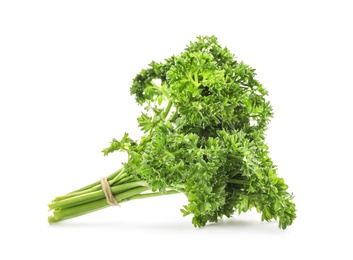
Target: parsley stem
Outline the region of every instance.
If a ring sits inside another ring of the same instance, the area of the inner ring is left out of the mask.
[[[103,198],[105,198],[105,193],[101,190],[97,191],[95,191],[69,198],[55,202],[52,203],[48,205],[50,209],[61,208],[66,208],[78,205],[85,203]],[[147,183],[144,181],[134,181],[136,182],[131,182],[111,187],[111,190],[113,194],[117,194],[137,187],[148,187]]]
[[[84,187],[80,189],[65,195],[56,197],[54,201],[58,201],[73,197],[80,195],[85,194],[89,192],[97,191],[101,189],[101,185],[100,181],[98,181],[90,185]],[[131,178],[130,176],[126,176],[124,167],[120,169],[111,175],[107,177],[110,186],[111,186],[115,183],[121,183],[126,181]]]
[[[169,101],[167,107],[166,107],[163,115],[164,119],[166,119],[170,111],[173,104],[173,102],[171,101]]]
[[[240,184],[249,185],[250,183],[250,181],[244,180],[234,179],[230,179],[226,182],[236,184]]]
[[[86,202],[83,204],[66,208],[61,208],[54,210],[53,216],[48,216],[48,223],[55,223],[63,220],[72,218],[76,217],[96,211],[104,208],[109,207],[109,205],[104,197],[101,199],[95,200],[90,202]],[[133,200],[140,199],[148,198],[167,195],[180,193],[179,191],[173,190],[169,190],[164,193],[155,192],[142,194],[141,193],[150,189],[147,187],[138,187],[133,189],[120,193],[114,196],[116,200],[122,203]]]
[[[169,120],[170,122],[174,122],[178,116],[179,115],[178,112],[179,111],[175,111],[174,113]]]
[[[74,191],[70,193],[69,194],[78,192],[86,190],[91,188],[100,184],[100,181],[96,181],[98,182],[95,182],[91,184]],[[122,172],[124,172],[124,168],[122,168],[118,170],[112,174],[107,177],[107,179],[108,181],[119,175]]]
[[[61,208],[54,210],[53,217],[49,217],[48,219],[49,223],[52,223],[71,218],[79,216],[99,210],[108,207],[109,205],[106,199],[104,198],[90,202],[67,208]],[[114,196],[117,201],[121,201],[128,198],[141,193],[150,189],[147,187],[138,187],[118,194]]]
[[[53,210],[53,215],[48,218],[49,223],[54,223],[66,219],[72,218],[105,208],[109,206],[102,190],[100,182],[96,182],[63,196],[58,197],[49,204],[48,205],[50,210]],[[112,193],[117,201],[121,203],[132,200],[159,196],[184,192],[182,186],[174,187],[170,187],[165,193],[156,192],[142,193],[151,189],[145,181],[139,180],[135,180],[132,176],[127,174],[124,168],[122,168],[108,177]]]
[[[122,201],[121,202],[121,203],[133,200],[140,199],[155,197],[167,195],[178,194],[182,192],[175,190],[169,190],[164,193],[155,192],[140,194],[135,195],[128,198]]]

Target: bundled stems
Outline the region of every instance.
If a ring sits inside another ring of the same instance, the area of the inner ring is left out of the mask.
[[[110,206],[107,201],[100,182],[99,181],[74,191],[65,195],[56,197],[50,204],[48,204],[50,210],[53,210],[53,215],[48,217],[48,222],[53,223],[87,214]],[[132,177],[127,175],[124,168],[122,168],[106,178],[111,188],[111,191],[114,197],[120,204],[132,200],[148,198],[185,192],[185,187],[182,185],[173,186],[163,193],[157,192],[147,192],[151,190],[146,182],[141,180],[137,180]],[[238,184],[248,184],[246,181],[233,179],[228,182]]]
[[[53,223],[83,215],[108,207],[109,205],[106,199],[100,182],[99,181],[62,196],[57,197],[48,205],[50,210],[53,210],[53,215],[48,217],[48,222]],[[163,193],[157,192],[144,193],[150,190],[150,189],[145,181],[137,180],[126,174],[124,168],[122,168],[106,178],[111,188],[111,191],[115,199],[120,203],[133,200],[153,197],[178,193],[182,192],[182,188],[170,189]]]

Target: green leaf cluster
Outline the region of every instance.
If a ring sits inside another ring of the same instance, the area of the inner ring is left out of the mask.
[[[111,146],[103,150],[105,155],[117,150],[128,152],[128,160],[124,165],[124,172],[135,180],[143,180],[153,192],[164,194],[171,190],[182,192],[187,196],[189,203],[181,209],[183,215],[193,214],[192,223],[199,228],[209,222],[216,222],[224,216],[230,217],[235,213],[245,212],[253,208],[262,214],[262,220],[278,219],[279,227],[284,229],[293,222],[296,216],[295,204],[292,202],[293,196],[287,191],[288,187],[277,174],[277,168],[269,156],[269,149],[265,141],[265,132],[273,113],[271,105],[266,99],[267,91],[255,77],[255,70],[243,62],[239,62],[227,48],[220,46],[215,36],[204,36],[189,44],[181,54],[169,58],[162,62],[152,62],[135,77],[131,89],[131,94],[135,96],[136,102],[144,107],[144,111],[138,119],[138,124],[144,134],[140,141],[133,141],[126,133],[121,140],[112,139]]]

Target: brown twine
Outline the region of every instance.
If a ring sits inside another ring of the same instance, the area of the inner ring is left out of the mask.
[[[109,184],[106,177],[101,177],[100,182],[101,180],[102,189],[104,193],[106,198],[109,205],[114,206],[119,206],[119,204],[116,200],[113,195]]]

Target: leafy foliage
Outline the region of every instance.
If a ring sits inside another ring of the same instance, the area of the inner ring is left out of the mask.
[[[190,43],[180,55],[171,57],[160,63],[151,62],[148,68],[143,70],[134,78],[130,93],[135,96],[138,104],[143,105],[146,111],[138,118],[139,127],[145,133],[139,142],[131,140],[127,134],[119,141],[114,139],[109,148],[103,150],[105,155],[117,150],[127,151],[129,160],[123,165],[127,173],[146,182],[153,191],[163,193],[172,188],[185,193],[190,203],[181,210],[184,215],[193,214],[193,224],[198,227],[203,226],[208,222],[215,222],[224,216],[229,217],[236,213],[245,212],[253,208],[262,213],[262,220],[278,219],[280,228],[284,229],[295,220],[295,205],[292,201],[293,196],[287,192],[287,186],[282,178],[278,177],[276,173],[277,169],[270,158],[264,135],[268,124],[273,114],[271,105],[265,98],[268,92],[255,78],[255,70],[242,62],[238,62],[228,49],[220,46],[214,36],[198,37],[197,41]]]

